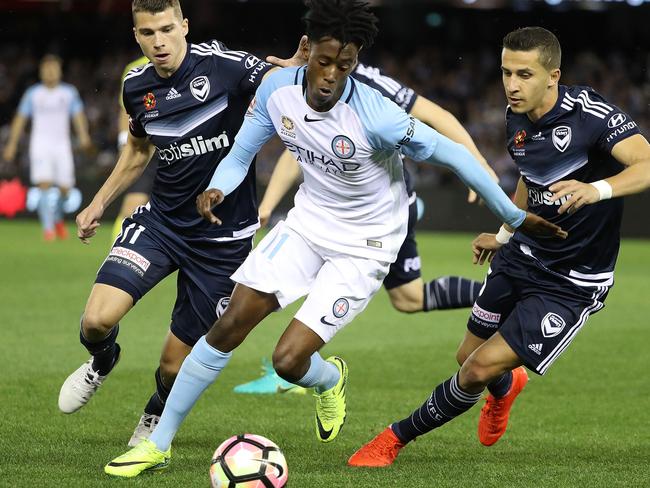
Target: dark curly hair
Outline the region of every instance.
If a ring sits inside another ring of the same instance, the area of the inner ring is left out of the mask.
[[[303,18],[306,28],[306,33],[310,40],[317,41],[324,38],[333,38],[345,44],[352,43],[356,44],[359,48],[371,46],[378,32],[377,24],[379,19],[369,10],[369,2],[354,0],[306,0],[305,4],[309,9]]]

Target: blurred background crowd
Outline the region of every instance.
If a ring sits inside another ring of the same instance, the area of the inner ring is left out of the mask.
[[[381,24],[377,45],[363,53],[362,61],[371,64],[452,112],[466,127],[487,159],[497,172],[506,191],[513,190],[518,175],[505,148],[504,123],[505,100],[500,75],[500,42],[504,33],[523,25],[541,25],[556,32],[563,46],[562,84],[590,85],[629,114],[647,135],[650,119],[650,34],[647,28],[650,17],[650,5],[632,6],[624,2],[478,1],[376,2]],[[131,33],[130,1],[126,0],[77,1],[38,1],[4,0],[0,7],[0,147],[6,140],[11,119],[26,88],[38,80],[38,62],[44,53],[57,53],[64,61],[64,81],[76,86],[84,103],[94,147],[92,154],[75,154],[78,185],[93,191],[106,177],[117,159],[117,123],[120,77],[126,64],[141,55]],[[300,15],[303,9],[299,1],[184,1],[183,6],[190,21],[190,43],[216,38],[225,42],[230,48],[247,50],[261,57],[270,54],[287,57],[294,52],[301,32]],[[416,188],[422,189],[459,184],[455,178],[431,167],[414,167]],[[275,140],[258,156],[258,180],[264,185],[282,148]],[[18,160],[18,172],[26,177],[28,164],[27,135],[23,135]],[[14,166],[1,162],[0,173],[6,175],[14,171]]]

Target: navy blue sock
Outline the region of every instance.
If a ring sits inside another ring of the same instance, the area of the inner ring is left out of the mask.
[[[463,391],[458,384],[458,372],[456,374],[436,387],[427,401],[408,417],[391,425],[393,432],[405,444],[419,436],[439,427],[468,410],[480,400],[481,393],[473,394]]]
[[[423,311],[463,308],[471,307],[474,303],[482,286],[481,282],[468,279],[456,276],[440,277],[424,285],[424,298]]]
[[[500,398],[505,396],[508,392],[511,386],[513,377],[511,371],[508,371],[487,385],[487,388],[490,392],[495,398]]]
[[[98,342],[91,342],[84,336],[82,327],[80,330],[80,341],[83,345],[93,357],[93,370],[97,371],[101,376],[105,376],[111,371],[119,356],[120,346],[116,343],[116,339],[119,332],[119,324],[116,324],[105,338]]]
[[[144,412],[151,415],[161,416],[164,408],[165,403],[169,395],[171,388],[166,386],[163,382],[160,372],[160,367],[155,371],[156,390],[145,407]]]

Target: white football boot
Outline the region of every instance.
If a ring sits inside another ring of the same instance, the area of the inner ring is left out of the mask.
[[[58,401],[59,408],[63,413],[70,414],[75,412],[84,406],[92,397],[105,380],[107,376],[102,376],[92,368],[93,358],[91,357],[66,379],[61,388]],[[118,348],[118,355],[114,365],[120,360],[120,353]]]
[[[149,438],[152,433],[160,420],[160,416],[144,413],[141,417],[139,422],[135,429],[133,434],[128,443],[128,447],[134,447],[144,440]]]

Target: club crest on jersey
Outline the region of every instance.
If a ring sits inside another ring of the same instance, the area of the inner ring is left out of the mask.
[[[143,97],[143,101],[146,111],[151,110],[155,108],[157,102],[154,94],[150,92]]]
[[[349,309],[349,303],[347,299],[343,298],[338,298],[334,303],[332,309],[332,313],[336,318],[340,318],[344,316],[348,313]]]
[[[281,122],[284,128],[288,131],[293,131],[295,126],[294,122],[288,117],[283,115],[281,118]]]
[[[525,139],[525,138],[527,134],[525,130],[521,130],[517,131],[514,137],[514,146],[519,149],[524,147]]]
[[[560,126],[553,129],[552,134],[552,140],[555,147],[558,151],[563,152],[569,147],[571,141],[572,133],[571,128],[567,126]]]
[[[545,338],[551,338],[556,336],[561,333],[564,328],[566,324],[565,320],[562,317],[555,313],[549,313],[544,316],[541,322],[542,333]]]
[[[342,159],[348,159],[352,157],[355,153],[356,149],[354,144],[351,139],[346,136],[342,135],[337,135],[332,141],[331,146],[333,151],[336,156]]]
[[[229,296],[227,297],[222,297],[218,302],[216,306],[216,318],[218,319],[223,315],[229,304],[230,298]]]
[[[190,90],[192,94],[195,98],[201,102],[204,102],[208,97],[210,90],[210,84],[209,79],[205,76],[200,76],[193,79],[190,83]]]

